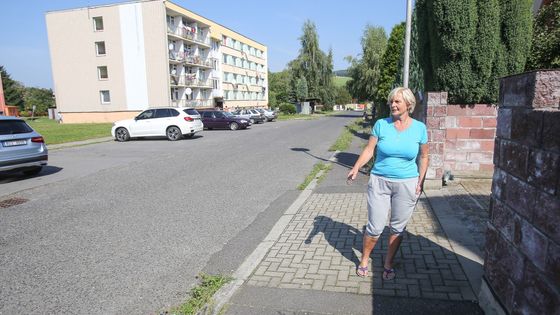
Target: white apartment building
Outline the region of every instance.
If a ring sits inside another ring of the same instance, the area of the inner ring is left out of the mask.
[[[65,123],[92,122],[109,122],[132,117],[147,108],[167,106],[179,107],[190,106],[198,108],[220,107],[226,109],[245,107],[264,107],[268,106],[267,47],[230,29],[168,1],[160,0],[144,0],[116,4],[48,12],[46,18],[57,110],[62,114]]]

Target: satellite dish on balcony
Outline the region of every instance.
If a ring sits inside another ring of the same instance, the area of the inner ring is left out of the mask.
[[[173,50],[174,48],[174,46],[171,42],[168,47],[169,50]]]
[[[187,95],[191,95],[192,93],[192,89],[191,88],[187,88],[186,87],[185,92]]]

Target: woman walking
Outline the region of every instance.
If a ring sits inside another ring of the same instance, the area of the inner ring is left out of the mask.
[[[416,205],[417,200],[422,190],[428,164],[427,128],[423,123],[414,119],[410,115],[414,110],[416,102],[414,95],[409,88],[398,87],[392,90],[388,97],[391,117],[380,119],[374,125],[367,145],[348,175],[348,180],[354,180],[360,169],[373,157],[375,148],[377,147],[376,159],[370,175],[367,194],[368,214],[368,221],[363,240],[363,248],[362,257],[356,272],[358,276],[364,277],[368,276],[368,265],[370,255],[385,226],[389,211],[391,210],[389,225],[390,233],[388,250],[384,263],[383,279],[388,280],[395,279],[395,271],[393,267],[393,260],[402,240],[402,235]],[[417,164],[417,155],[421,155]]]

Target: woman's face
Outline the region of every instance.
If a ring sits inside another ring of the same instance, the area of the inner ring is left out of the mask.
[[[408,113],[408,106],[401,94],[402,93],[396,93],[393,98],[391,103],[390,106],[391,115],[397,117],[401,116],[409,114]]]

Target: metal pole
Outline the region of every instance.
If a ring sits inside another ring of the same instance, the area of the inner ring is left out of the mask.
[[[404,57],[403,82],[403,86],[408,88],[409,82],[409,78],[410,48],[411,26],[412,4],[412,0],[407,0],[406,17],[406,22],[405,45]]]

